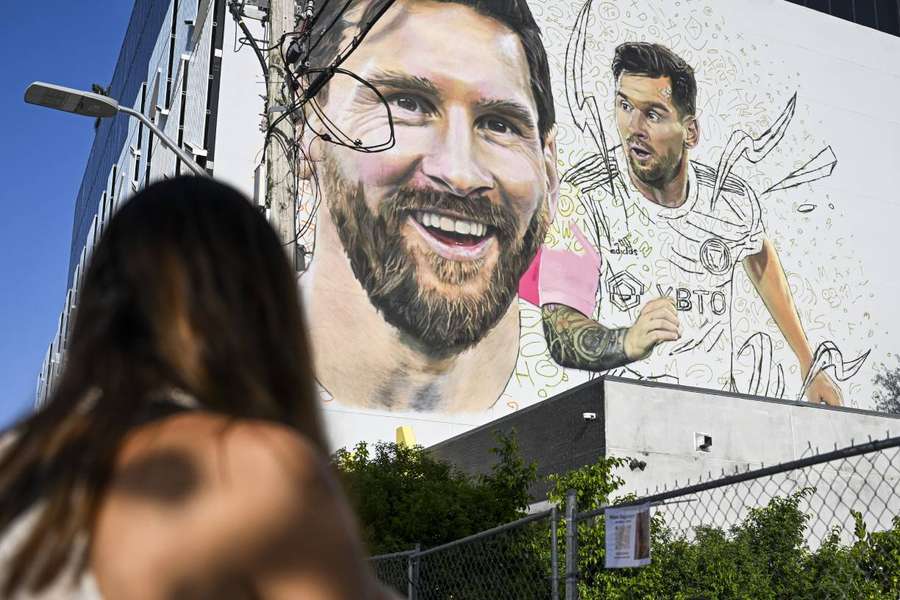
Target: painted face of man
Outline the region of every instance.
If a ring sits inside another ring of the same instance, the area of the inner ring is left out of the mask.
[[[618,131],[629,165],[631,173],[646,185],[661,188],[675,177],[685,157],[685,147],[690,147],[694,144],[691,128],[694,121],[694,116],[682,116],[672,101],[672,87],[670,77],[655,78],[622,72],[617,82],[615,114]]]
[[[461,4],[421,1],[396,3],[344,65],[376,87],[386,99],[392,114],[397,144],[387,151],[367,154],[335,146],[322,146],[324,198],[354,273],[386,320],[413,338],[424,349],[435,354],[456,352],[479,341],[503,316],[516,296],[518,281],[541,245],[549,222],[548,199],[556,190],[555,143],[550,136],[541,142],[526,58],[517,35],[499,22]],[[348,137],[368,143],[389,138],[389,122],[383,105],[371,90],[347,77],[331,81],[324,111]]]

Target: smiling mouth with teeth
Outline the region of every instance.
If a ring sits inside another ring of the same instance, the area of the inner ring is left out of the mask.
[[[423,227],[428,234],[447,245],[463,247],[472,247],[482,243],[493,233],[493,228],[482,223],[448,216],[426,211],[416,211],[412,214],[416,222]]]

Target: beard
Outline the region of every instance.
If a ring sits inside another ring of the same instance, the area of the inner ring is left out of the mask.
[[[397,328],[430,356],[441,358],[458,353],[476,344],[499,322],[517,295],[519,279],[536,255],[549,226],[547,199],[543,199],[531,219],[523,235],[518,234],[519,220],[512,211],[483,197],[465,199],[438,191],[403,188],[373,211],[365,203],[363,186],[344,180],[331,157],[325,157],[324,191],[331,217],[355,276],[367,293],[370,301],[388,323]],[[499,251],[495,261],[484,258],[466,261],[449,260],[427,249],[419,262],[402,232],[415,211],[436,211],[448,209],[460,218],[487,224],[489,234],[495,236]],[[446,291],[422,284],[419,268],[428,269]]]
[[[661,188],[675,177],[679,170],[685,155],[680,145],[676,150],[657,157],[648,164],[639,164],[630,152],[626,152],[631,172],[641,182],[651,187]]]

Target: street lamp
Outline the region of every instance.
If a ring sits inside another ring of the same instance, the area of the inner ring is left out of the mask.
[[[164,146],[171,150],[197,175],[208,176],[208,172],[194,161],[192,157],[174,142],[148,118],[140,112],[119,104],[115,99],[98,94],[36,81],[27,87],[24,98],[27,103],[81,115],[100,118],[112,117],[121,112],[135,117],[150,129]]]

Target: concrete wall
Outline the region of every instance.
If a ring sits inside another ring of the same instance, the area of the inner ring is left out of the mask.
[[[624,472],[626,484],[619,492],[642,494],[674,489],[744,471],[805,458],[878,439],[900,435],[900,416],[866,411],[713,392],[609,378],[606,382],[604,399],[607,454],[613,456],[633,456],[647,463],[645,469]],[[678,503],[659,508],[670,527],[689,535],[699,525],[727,528],[742,522],[753,508],[765,506],[771,498],[808,490],[800,506],[809,517],[806,542],[815,549],[834,527],[840,527],[842,542],[851,543],[854,524],[853,510],[860,512],[870,530],[890,529],[893,516],[900,513],[900,470],[891,462],[900,459],[900,450],[896,447],[759,478],[679,498]],[[712,443],[707,452],[696,448],[695,433],[710,435]]]
[[[860,410],[715,392],[614,378],[606,378],[604,401],[606,453],[612,456],[635,456],[646,462],[646,469],[627,473],[625,491],[644,492],[665,484],[668,488],[733,472],[781,463],[865,441],[900,435],[900,417]],[[695,450],[695,432],[712,436],[712,444],[707,452]]]

